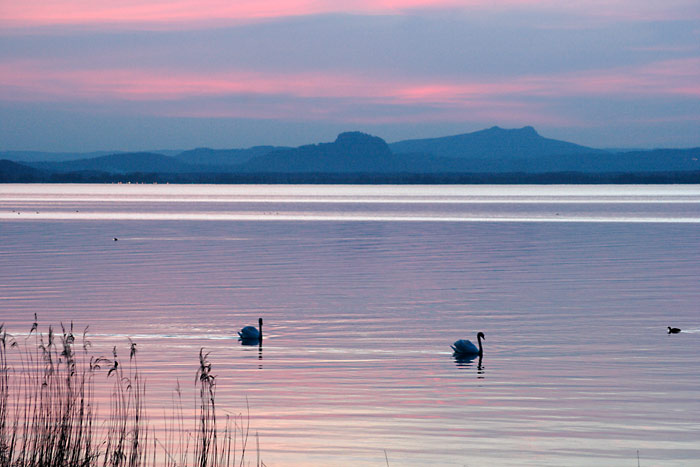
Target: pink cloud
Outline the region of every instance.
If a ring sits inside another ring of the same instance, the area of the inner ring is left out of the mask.
[[[169,70],[132,69],[64,70],[59,65],[27,60],[0,64],[0,97],[6,100],[27,100],[31,101],[84,99],[153,101],[181,99],[200,96],[220,96],[241,94],[264,95],[284,95],[299,98],[357,98],[386,103],[411,105],[422,104],[453,106],[487,97],[560,97],[604,95],[619,96],[683,95],[690,97],[700,97],[700,57],[662,61],[636,67],[547,75],[524,76],[494,80],[457,79],[449,80],[385,76],[381,77],[334,72],[314,72],[280,73],[234,70],[219,72],[200,72]]]
[[[433,9],[504,11],[516,8],[546,10],[589,16],[616,19],[642,20],[699,17],[699,13],[694,0],[668,0],[664,2],[642,2],[635,0],[583,0],[574,3],[557,0],[504,0],[497,2],[486,0],[347,0],[342,2],[334,0],[123,0],[118,2],[103,0],[23,0],[2,2],[0,6],[0,25],[11,26],[44,25],[94,25],[117,24],[134,27],[141,25],[168,27],[181,27],[192,23],[211,22],[241,22],[270,18],[333,13],[368,14],[396,14]]]
[[[415,103],[453,104],[478,99],[484,96],[503,96],[524,95],[533,90],[533,86],[526,83],[520,83],[516,81],[455,83],[434,83],[413,85],[409,83],[395,88],[392,93],[392,97],[406,104]]]
[[[0,99],[9,101],[96,102],[150,102],[179,101],[202,97],[233,96],[268,97],[266,107],[280,109],[269,102],[293,99],[297,101],[325,99],[346,100],[369,105],[428,106],[445,109],[463,109],[481,106],[484,99],[505,99],[524,95],[537,88],[530,83],[506,82],[430,82],[388,77],[370,77],[352,74],[307,72],[278,74],[249,71],[233,71],[214,73],[202,73],[132,69],[68,70],[56,69],[31,61],[0,65]],[[325,110],[317,105],[313,112],[321,116]]]
[[[640,66],[619,68],[610,70],[597,70],[548,76],[540,76],[523,78],[524,82],[532,84],[532,95],[551,96],[608,96],[629,97],[660,96],[684,96],[694,98],[700,97],[700,58],[687,58],[683,59],[666,60]]]
[[[349,75],[311,72],[291,74],[278,74],[249,71],[235,71],[212,73],[179,72],[168,70],[111,69],[89,70],[60,70],[44,67],[39,62],[19,61],[13,63],[0,65],[0,84],[5,90],[0,89],[0,98],[8,100],[32,101],[51,100],[123,100],[146,101],[174,100],[202,96],[220,96],[240,94],[255,95],[285,95],[302,98],[337,97],[357,97],[374,98],[386,95],[391,84],[385,82],[369,80]]]
[[[547,109],[559,99],[588,97],[617,99],[678,96],[700,99],[700,57],[657,62],[642,66],[551,75],[523,76],[497,80],[461,79],[422,79],[400,76],[371,76],[328,72],[270,73],[242,70],[219,72],[200,72],[169,70],[131,69],[65,70],[39,61],[22,61],[0,64],[0,100],[32,102],[77,102],[96,104],[132,103],[153,113],[172,116],[263,118],[296,118],[303,114],[305,118],[372,123],[472,120],[477,119],[502,122],[561,123],[562,117]],[[224,98],[246,96],[234,106]],[[201,97],[210,98],[202,105]],[[402,106],[411,112],[398,111]]]
[[[629,21],[656,21],[687,20],[700,18],[700,11],[695,0],[667,0],[663,2],[649,1],[621,0],[588,0],[584,3],[592,16],[611,20],[613,21],[623,19]]]
[[[18,25],[25,24],[79,24],[102,23],[144,23],[217,21],[222,20],[243,21],[256,19],[331,13],[366,13],[370,14],[394,12],[414,8],[458,6],[461,2],[454,0],[389,0],[374,2],[363,0],[350,0],[343,2],[328,0],[150,0],[125,0],[117,2],[102,0],[24,0],[20,2],[5,2],[0,13],[1,23]]]
[[[440,105],[428,105],[411,108],[405,112],[401,110],[401,104],[370,99],[344,99],[320,103],[313,100],[273,100],[262,105],[258,102],[245,101],[234,104],[224,101],[207,102],[205,107],[195,102],[175,103],[171,106],[154,108],[154,115],[174,117],[217,118],[244,118],[318,121],[356,124],[360,127],[371,124],[419,123],[438,122],[471,122],[496,121],[506,125],[545,124],[553,126],[565,124],[580,123],[553,111],[541,103],[525,102],[515,100],[503,101],[486,97],[466,104],[450,106]]]

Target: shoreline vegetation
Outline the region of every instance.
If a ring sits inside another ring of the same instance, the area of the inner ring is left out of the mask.
[[[195,381],[195,405],[192,419],[185,415],[182,400],[182,388],[177,384],[170,413],[166,413],[163,429],[157,431],[149,422],[146,407],[146,385],[138,364],[136,343],[129,339],[128,358],[120,357],[116,346],[109,357],[93,355],[86,330],[76,340],[72,324],[56,333],[51,326],[46,334],[40,332],[36,316],[29,334],[23,337],[16,337],[8,333],[4,325],[0,325],[0,466],[26,467],[93,466],[115,467],[178,466],[220,467],[252,465],[263,467],[256,433],[257,450],[250,461],[250,412],[219,417],[221,410],[215,403],[216,379],[206,353],[201,349]],[[98,413],[98,400],[109,407],[108,416]],[[98,397],[105,389],[107,402]]]
[[[38,171],[0,171],[0,183],[71,183],[104,184],[122,183],[173,184],[364,184],[404,184],[408,185],[431,184],[588,184],[700,184],[700,171],[638,172],[612,173],[558,172],[548,173],[385,173],[381,174],[369,173],[199,173],[153,173],[135,172],[123,174],[114,174],[99,172],[42,173]]]

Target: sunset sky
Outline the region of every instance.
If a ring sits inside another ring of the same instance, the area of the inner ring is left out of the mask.
[[[467,0],[127,0],[1,0],[0,5],[0,150],[80,151],[249,147],[260,144],[297,145],[333,140],[339,131],[362,130],[392,141],[469,132],[497,125],[508,128],[532,125],[545,136],[597,147],[700,147],[700,2],[696,0],[507,0],[503,1]]]

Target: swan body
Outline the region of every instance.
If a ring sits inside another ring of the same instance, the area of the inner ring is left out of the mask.
[[[668,334],[673,334],[680,333],[681,331],[681,329],[673,327],[673,328],[669,326],[668,329]]]
[[[259,317],[259,328],[252,326],[246,326],[239,331],[238,333],[240,340],[245,341],[261,341],[263,336],[262,331],[263,319]]]
[[[458,340],[451,346],[455,354],[460,356],[473,355],[483,356],[483,350],[481,342],[483,338],[485,341],[485,335],[481,332],[477,333],[478,347],[473,344],[470,340],[462,339]]]

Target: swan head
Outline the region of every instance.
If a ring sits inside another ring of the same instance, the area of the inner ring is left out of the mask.
[[[478,332],[477,337],[477,339],[481,339],[485,340],[485,336],[483,332]]]

